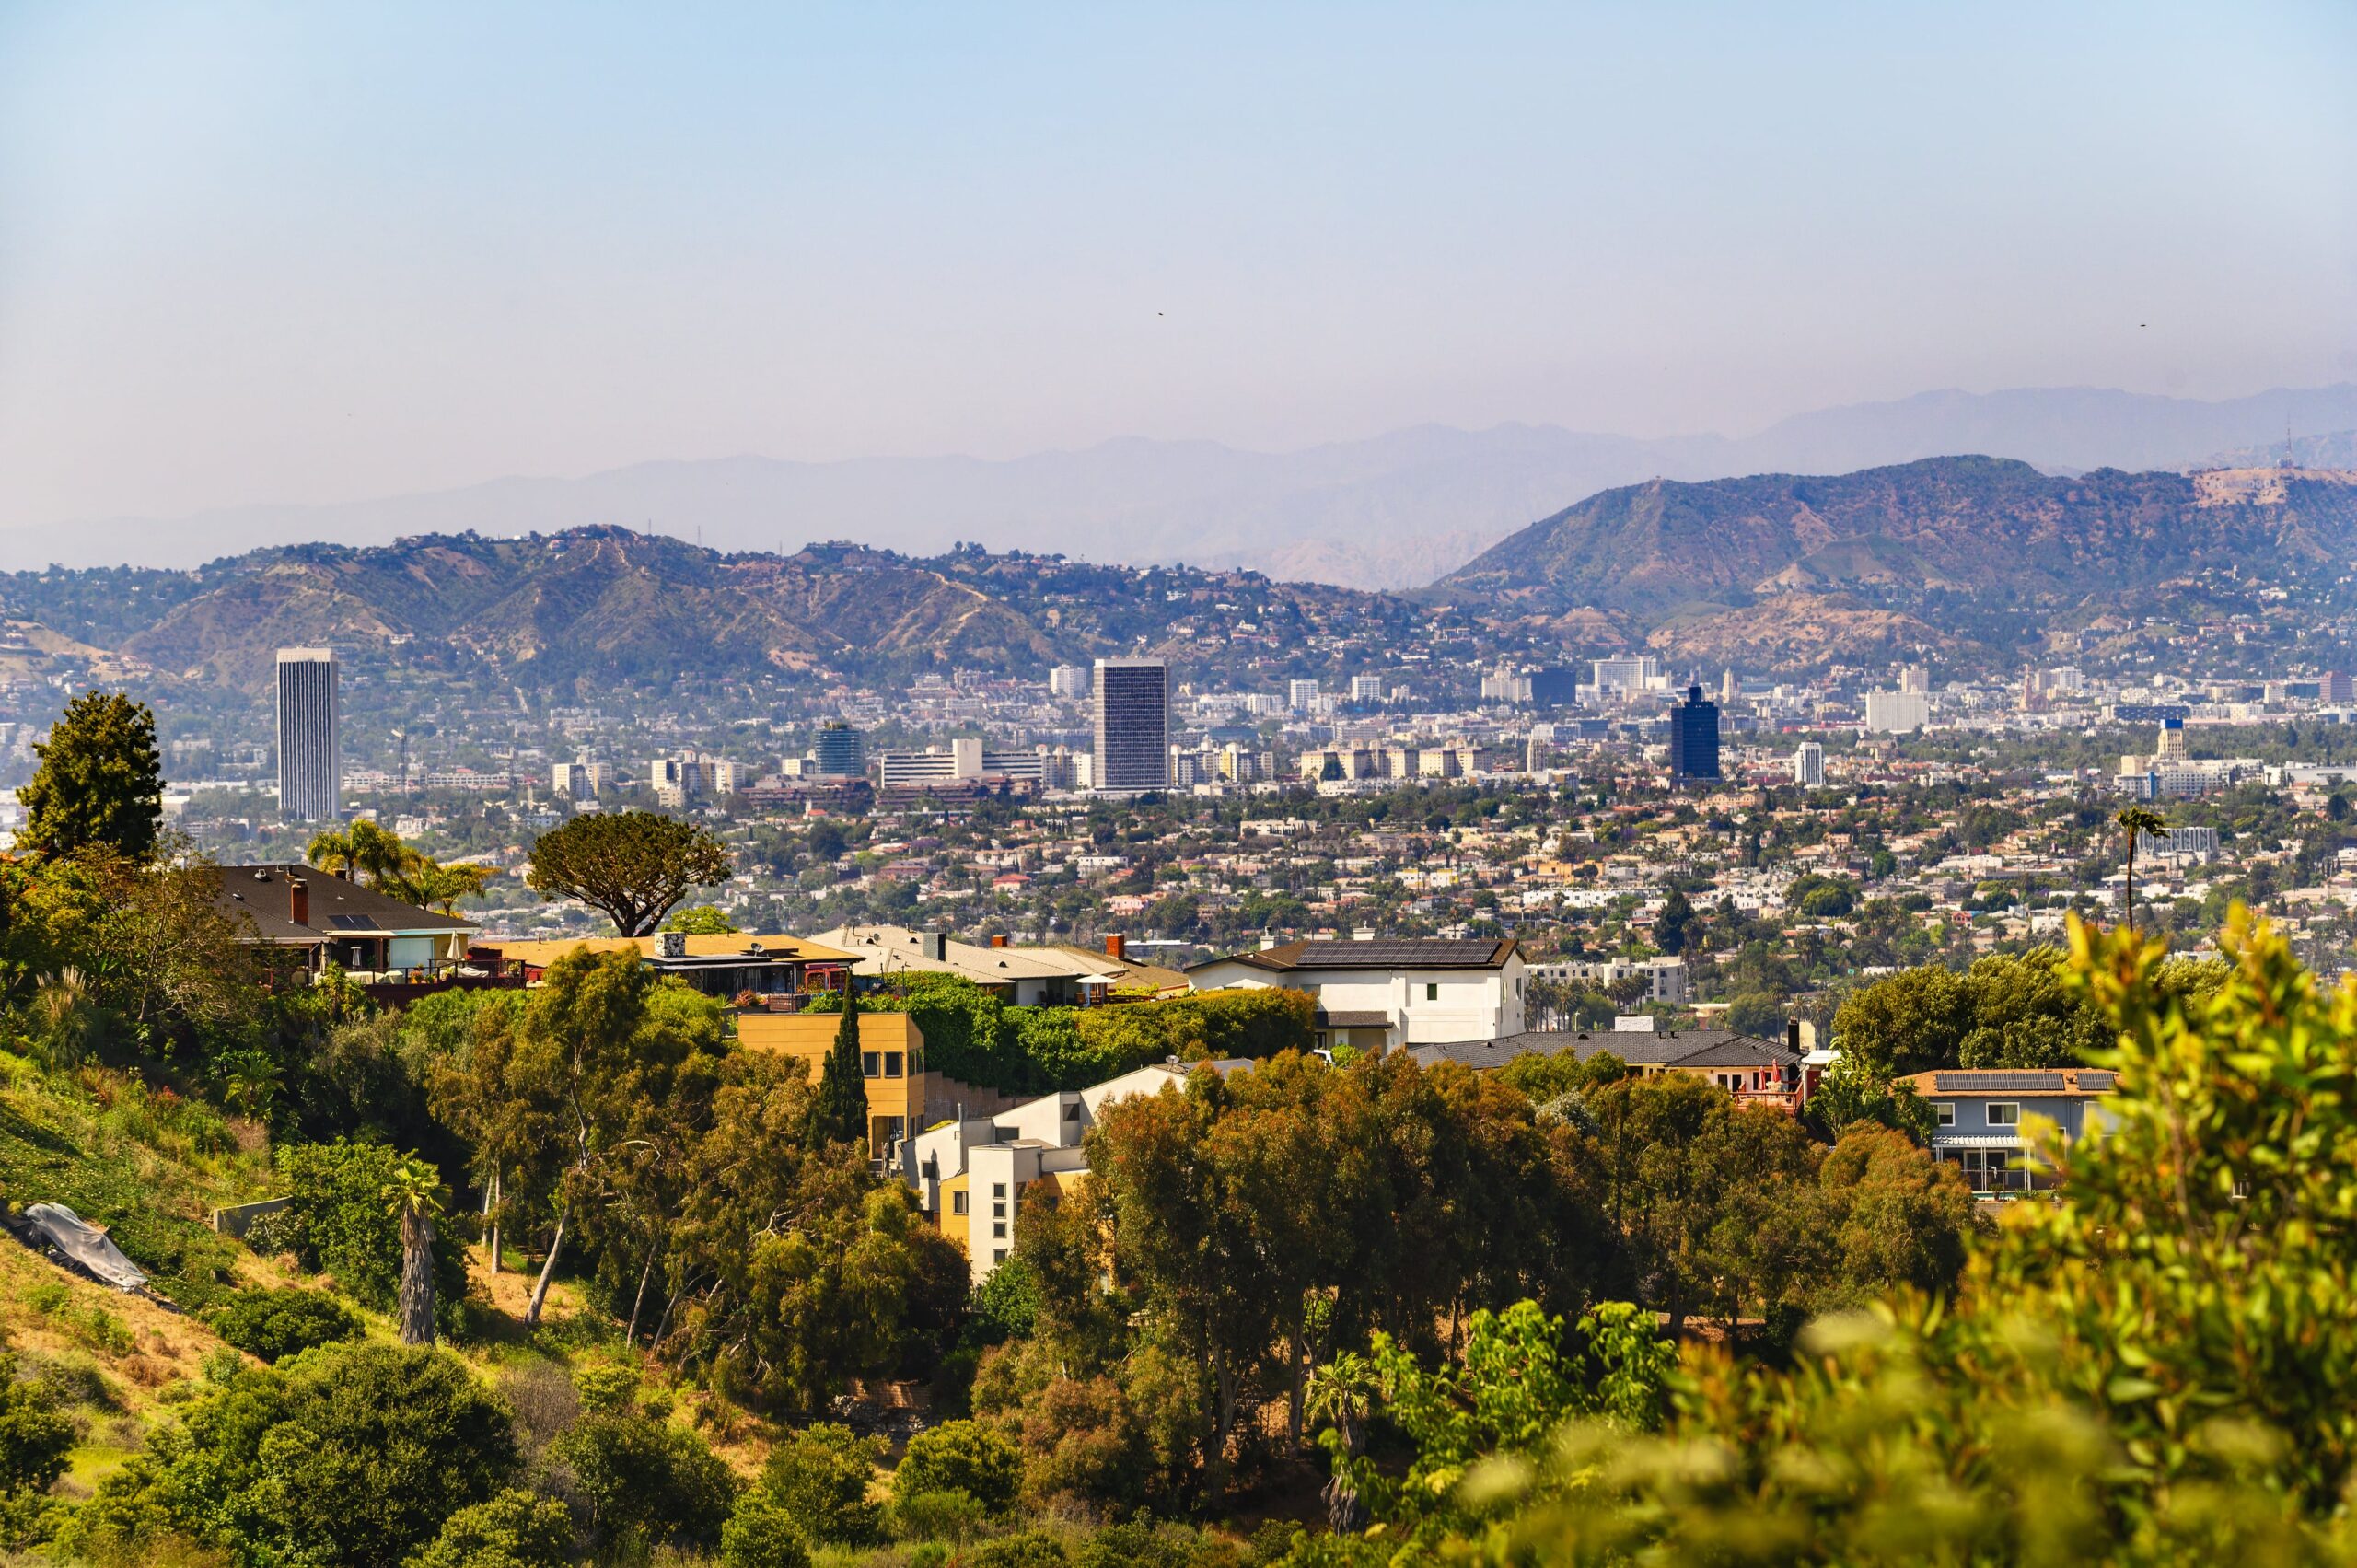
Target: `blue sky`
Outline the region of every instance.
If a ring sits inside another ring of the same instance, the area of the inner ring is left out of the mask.
[[[1477,427],[1513,419],[1635,434],[1750,429],[1806,408],[1941,388],[2087,383],[2208,397],[2357,377],[2357,15],[2346,5],[1866,5],[638,6],[0,5],[0,524],[271,500],[331,500],[670,457],[1028,451],[1139,434],[1277,448],[1431,421]]]

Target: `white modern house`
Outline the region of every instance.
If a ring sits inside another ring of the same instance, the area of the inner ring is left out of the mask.
[[[1318,1043],[1322,1049],[1343,1044],[1376,1052],[1415,1045],[1492,1040],[1524,1031],[1527,967],[1513,939],[1362,939],[1295,942],[1203,961],[1185,971],[1195,991],[1283,986],[1309,992],[1318,1000]]]
[[[1055,1092],[985,1117],[945,1121],[925,1131],[904,1146],[902,1175],[929,1219],[969,1255],[971,1282],[979,1288],[1013,1248],[1017,1206],[1026,1189],[1045,1179],[1058,1193],[1086,1168],[1082,1141],[1114,1100],[1184,1085],[1189,1074],[1206,1064],[1223,1074],[1252,1064],[1240,1059],[1180,1064],[1175,1061],[1140,1068],[1085,1089]]]

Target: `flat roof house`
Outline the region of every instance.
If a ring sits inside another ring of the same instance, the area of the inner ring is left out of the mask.
[[[2036,1116],[2054,1123],[2064,1144],[2100,1135],[2106,1114],[2104,1101],[2115,1089],[2115,1074],[2107,1069],[2070,1068],[2052,1070],[1934,1070],[1902,1079],[1933,1107],[1937,1119],[1929,1148],[1934,1159],[1960,1167],[1974,1192],[1991,1195],[2044,1190],[2051,1185],[2051,1176],[2035,1169],[2030,1144],[2021,1132],[2024,1117]]]
[[[1168,970],[1127,959],[1125,952],[1114,949],[1101,956],[1064,947],[1017,947],[998,942],[986,946],[962,941],[946,934],[883,924],[845,925],[819,934],[818,939],[846,952],[862,984],[881,982],[896,973],[943,973],[959,976],[994,992],[1004,1001],[1016,1005],[1077,1005],[1101,1000],[1113,990],[1149,984],[1160,988],[1174,978]],[[1119,939],[1109,939],[1108,948],[1120,949]]]
[[[248,923],[250,943],[296,959],[302,969],[317,973],[331,962],[360,977],[416,971],[430,974],[464,960],[474,922],[413,906],[369,887],[300,863],[215,866],[218,901],[224,909]]]
[[[476,943],[469,953],[476,961],[505,970],[519,969],[528,982],[540,982],[549,966],[576,948],[600,954],[636,950],[656,972],[680,980],[706,994],[732,1000],[750,993],[767,1007],[794,1011],[807,993],[840,991],[853,956],[820,943],[790,935],[768,934],[688,934],[667,931],[636,937],[617,936],[543,940],[489,940]]]
[[[1318,1001],[1317,1042],[1321,1049],[1343,1044],[1376,1052],[1428,1043],[1489,1040],[1524,1030],[1527,967],[1513,939],[1376,939],[1300,941],[1206,960],[1185,970],[1195,991],[1283,986],[1309,992]]]

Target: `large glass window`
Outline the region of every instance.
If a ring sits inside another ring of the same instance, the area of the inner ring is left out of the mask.
[[[2008,1127],[2019,1125],[2020,1109],[2016,1102],[1991,1102],[1986,1108],[1987,1124],[1993,1127]]]

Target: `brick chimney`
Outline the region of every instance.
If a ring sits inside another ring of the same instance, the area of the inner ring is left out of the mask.
[[[1106,936],[1104,940],[1104,946],[1106,956],[1116,960],[1125,960],[1126,937],[1121,934],[1112,934]]]
[[[309,900],[308,885],[301,877],[288,877],[289,917],[296,925],[309,926]]]

